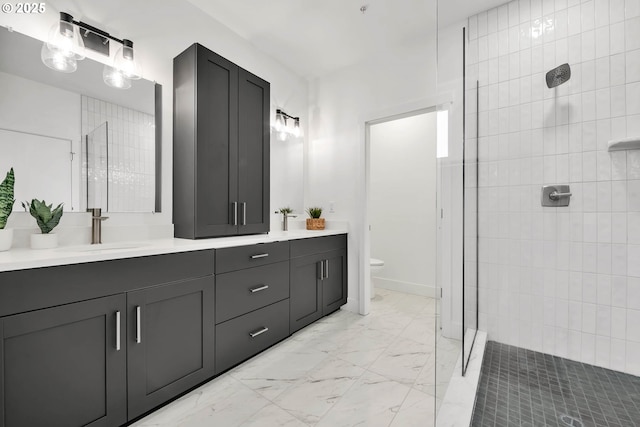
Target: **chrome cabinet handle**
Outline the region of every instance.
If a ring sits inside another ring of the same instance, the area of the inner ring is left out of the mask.
[[[242,225],[245,226],[246,224],[246,202],[243,202],[242,205]]]
[[[323,260],[319,262],[320,275],[319,280],[324,280],[324,260]]]
[[[258,292],[265,290],[269,288],[269,285],[263,285],[255,288],[251,288],[250,291],[251,293],[255,293]]]
[[[252,337],[250,338],[254,338],[268,331],[270,329],[267,327],[263,327],[257,331],[251,332],[248,334]]]
[[[232,202],[233,210],[233,221],[232,225],[237,226],[238,224],[238,202]]]
[[[252,254],[251,259],[256,259],[268,257],[270,255],[267,253],[261,253],[263,254],[259,254],[253,255]]]
[[[329,260],[325,260],[325,277],[323,278],[328,279],[329,277]]]
[[[141,307],[137,305],[136,310],[136,343],[141,343]]]
[[[116,351],[120,351],[121,349],[121,331],[120,333],[121,325],[121,315],[120,311],[116,311]]]
[[[548,195],[551,200],[557,200],[563,197],[571,197],[572,195],[572,193],[571,192],[565,193],[560,193],[556,191],[554,191]]]

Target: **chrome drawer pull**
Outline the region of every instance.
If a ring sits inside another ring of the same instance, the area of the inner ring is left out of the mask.
[[[248,203],[244,202],[242,204],[242,225],[245,226],[247,225],[247,217],[246,212],[247,208],[247,204]]]
[[[268,253],[265,253],[261,254],[253,255],[252,254],[251,259],[256,259],[268,257],[269,255]]]
[[[232,224],[233,226],[237,226],[238,224],[238,202],[232,202],[233,210],[233,220]]]
[[[252,337],[250,338],[254,338],[268,331],[269,329],[268,327],[264,327],[254,332],[250,332],[249,335]]]
[[[250,291],[251,293],[255,293],[258,292],[265,290],[269,288],[269,285],[263,285],[255,288],[251,288]]]
[[[136,310],[136,343],[141,343],[141,307],[137,305]]]
[[[120,331],[121,327],[121,322],[120,311],[116,311],[116,351],[120,351],[121,347],[121,335]]]

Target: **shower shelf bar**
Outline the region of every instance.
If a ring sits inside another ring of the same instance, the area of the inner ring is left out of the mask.
[[[627,150],[636,149],[640,149],[640,136],[635,136],[637,137],[633,137],[609,141],[608,146],[608,152],[615,151]]]

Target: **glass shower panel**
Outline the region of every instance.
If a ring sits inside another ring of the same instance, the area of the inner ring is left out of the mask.
[[[106,211],[108,206],[109,186],[108,135],[108,122],[104,122],[85,136],[85,162],[83,169],[83,173],[86,178],[86,192],[87,208],[100,208]]]
[[[478,172],[478,143],[479,139],[478,116],[478,100],[479,84],[478,79],[477,48],[469,44],[468,21],[466,26],[463,30],[464,38],[463,42],[464,48],[464,113],[464,163],[463,168],[464,196],[464,235],[463,258],[464,262],[463,281],[463,328],[462,339],[463,361],[462,370],[464,375],[469,362],[478,327]]]

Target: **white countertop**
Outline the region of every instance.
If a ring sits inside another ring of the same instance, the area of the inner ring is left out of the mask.
[[[327,229],[325,230],[294,230],[286,232],[278,231],[265,234],[192,240],[175,238],[139,241],[128,241],[108,243],[97,245],[63,246],[54,249],[42,250],[36,250],[25,248],[16,248],[0,253],[0,272],[64,265],[164,254],[250,245],[334,235],[347,233],[347,229]]]

